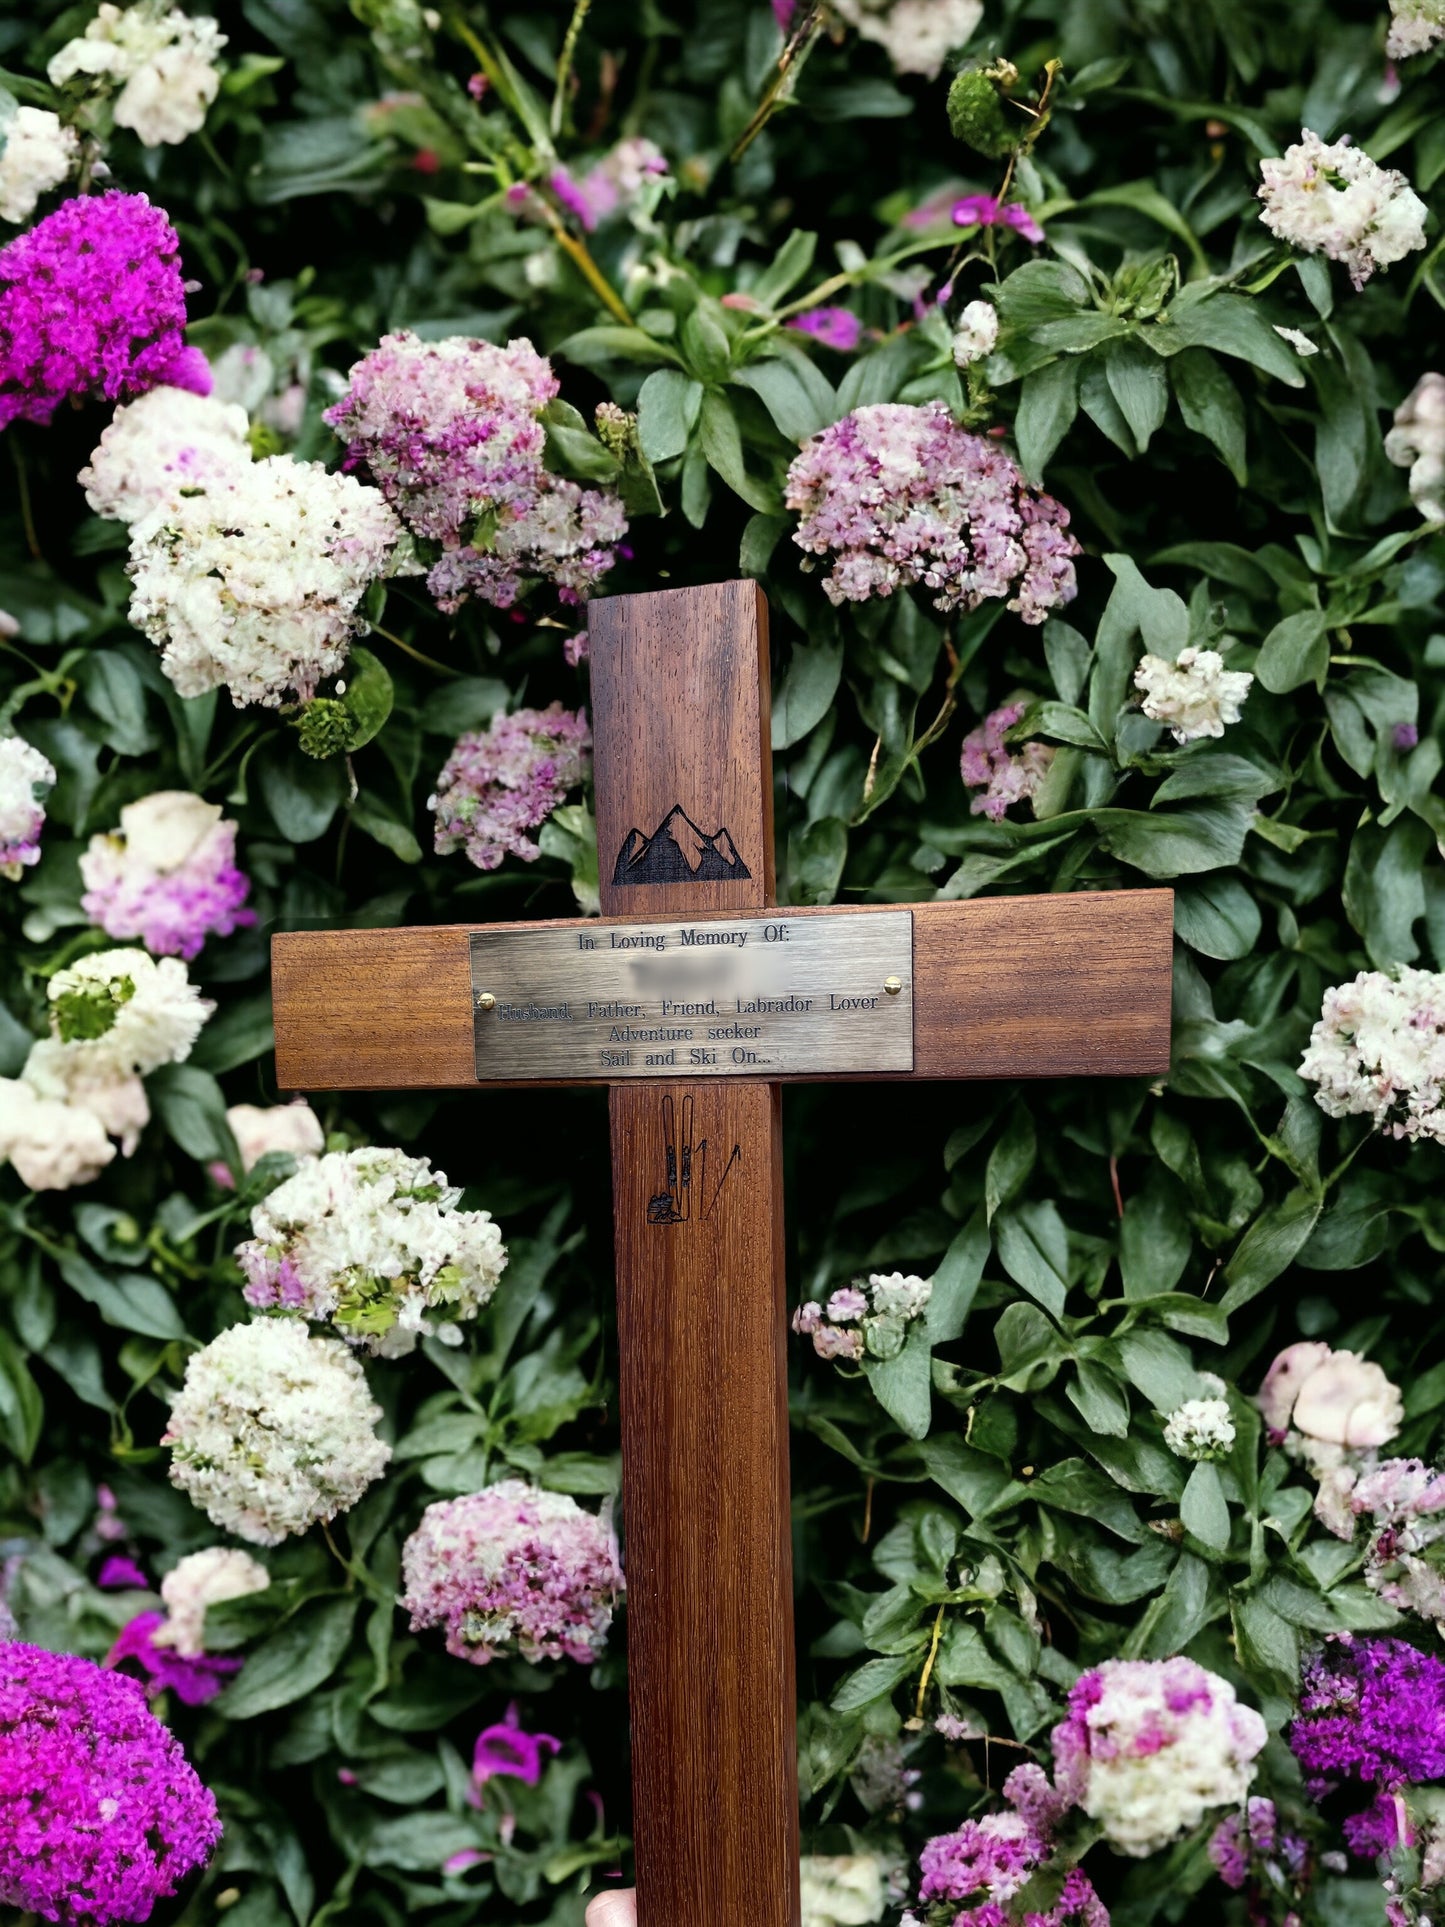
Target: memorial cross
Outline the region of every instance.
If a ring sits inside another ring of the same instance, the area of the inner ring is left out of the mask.
[[[779,1084],[829,1076],[952,1079],[1156,1075],[1168,1069],[1173,893],[1158,889],[775,912],[766,601],[754,583],[741,581],[594,602],[589,614],[602,920],[280,934],[272,941],[278,1082],[290,1090],[609,1084],[627,1569],[635,1844],[641,1927],[798,1927],[799,1878]]]

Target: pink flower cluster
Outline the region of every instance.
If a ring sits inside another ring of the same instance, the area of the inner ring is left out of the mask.
[[[1282,1829],[1274,1802],[1264,1797],[1251,1797],[1241,1811],[1228,1815],[1215,1830],[1208,1845],[1209,1858],[1224,1884],[1236,1892],[1249,1888],[1252,1920],[1270,1918],[1256,1910],[1266,1896],[1283,1894],[1301,1903],[1310,1878],[1310,1853],[1307,1841]]]
[[[215,1801],[189,1764],[176,1738],[150,1713],[141,1685],[80,1658],[10,1642],[0,1645],[0,1904],[53,1921],[83,1921],[88,1927],[147,1920],[154,1905],[209,1859],[222,1834]]]
[[[987,600],[1000,598],[1028,624],[1038,624],[1077,593],[1073,558],[1081,549],[1068,531],[1069,513],[1053,498],[1030,490],[1016,464],[998,445],[959,426],[942,402],[925,405],[875,404],[857,409],[806,442],[788,471],[786,502],[802,516],[793,540],[806,551],[833,559],[823,586],[833,604],[891,595],[900,587],[919,586],[934,592],[934,606],[942,611],[974,610]]]
[[[1445,1547],[1445,1474],[1416,1459],[1388,1459],[1356,1479],[1347,1502],[1356,1518],[1368,1520],[1370,1534],[1363,1577],[1372,1591],[1399,1610],[1410,1611],[1445,1628],[1445,1576],[1438,1563]]]
[[[526,861],[535,861],[540,849],[525,833],[541,824],[587,774],[591,737],[585,711],[570,712],[556,702],[543,711],[523,709],[495,718],[485,731],[467,733],[454,745],[426,807],[435,812],[435,851],[442,855],[461,848],[479,869],[495,870],[508,852]]]
[[[220,808],[191,793],[161,791],[123,808],[119,832],[95,835],[79,861],[85,889],[81,906],[89,919],[117,940],[139,939],[151,954],[194,959],[209,935],[226,936],[255,922],[255,912],[244,907],[250,883],[235,863],[236,822],[222,818]]]
[[[1053,1855],[1053,1834],[1068,1806],[1037,1765],[1016,1767],[1005,1782],[1004,1794],[1012,1809],[967,1821],[954,1833],[935,1837],[926,1844],[921,1855],[920,1903],[926,1907],[943,1902],[951,1903],[935,1917],[953,1927],[1007,1927],[1018,1916],[1008,1911],[1008,1904]],[[1023,1927],[1109,1927],[1109,1916],[1086,1874],[1076,1867],[1067,1874],[1057,1901],[1047,1912],[1031,1911],[1023,1916]],[[952,1903],[972,1903],[954,1913]]]
[[[599,163],[578,179],[563,166],[556,169],[549,184],[560,203],[591,233],[602,222],[632,206],[648,181],[666,176],[669,164],[659,148],[648,138],[633,136],[620,141]]]
[[[203,356],[184,345],[185,292],[177,234],[164,213],[144,195],[115,192],[73,198],[0,250],[0,428],[17,418],[47,424],[62,401],[94,395],[111,401],[129,398],[163,383],[201,393],[210,392],[210,373]]]
[[[412,1628],[443,1627],[449,1653],[480,1665],[512,1650],[533,1661],[566,1657],[588,1664],[600,1656],[624,1582],[609,1516],[589,1513],[568,1496],[540,1490],[514,1478],[461,1498],[431,1504],[403,1548],[404,1608],[410,1612]]]
[[[499,607],[511,607],[531,579],[550,580],[566,601],[580,601],[612,564],[627,523],[617,495],[554,477],[543,468],[546,439],[540,413],[559,391],[550,363],[524,338],[502,347],[460,336],[430,343],[404,332],[390,334],[350,370],[348,391],[324,416],[348,444],[346,466],[363,466],[413,534],[441,546],[427,583],[440,608],[453,612],[473,594]]]
[[[965,787],[983,791],[971,799],[970,812],[998,823],[1012,804],[1035,796],[1055,756],[1053,748],[1034,742],[1025,743],[1015,757],[1005,746],[1006,733],[1020,720],[1028,705],[1016,701],[990,712],[979,726],[965,735],[961,755],[961,776]]]

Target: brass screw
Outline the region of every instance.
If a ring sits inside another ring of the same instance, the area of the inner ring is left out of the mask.
[[[889,996],[896,996],[902,991],[902,979],[897,976],[890,976],[884,980],[883,988]]]
[[[482,1011],[490,1011],[495,1008],[497,1001],[496,996],[488,990],[474,993],[475,1008]]]

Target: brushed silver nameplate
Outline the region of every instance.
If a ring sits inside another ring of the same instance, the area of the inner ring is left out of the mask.
[[[477,1076],[484,1080],[616,1080],[635,1077],[779,1076],[834,1072],[907,1071],[913,1068],[912,917],[904,911],[792,916],[786,911],[697,922],[598,923],[586,928],[473,932],[470,938]]]

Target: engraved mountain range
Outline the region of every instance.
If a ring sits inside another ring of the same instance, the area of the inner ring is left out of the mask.
[[[705,880],[746,879],[751,876],[724,825],[708,836],[676,804],[649,838],[635,827],[628,831],[617,857],[612,881],[614,885],[640,885]]]

